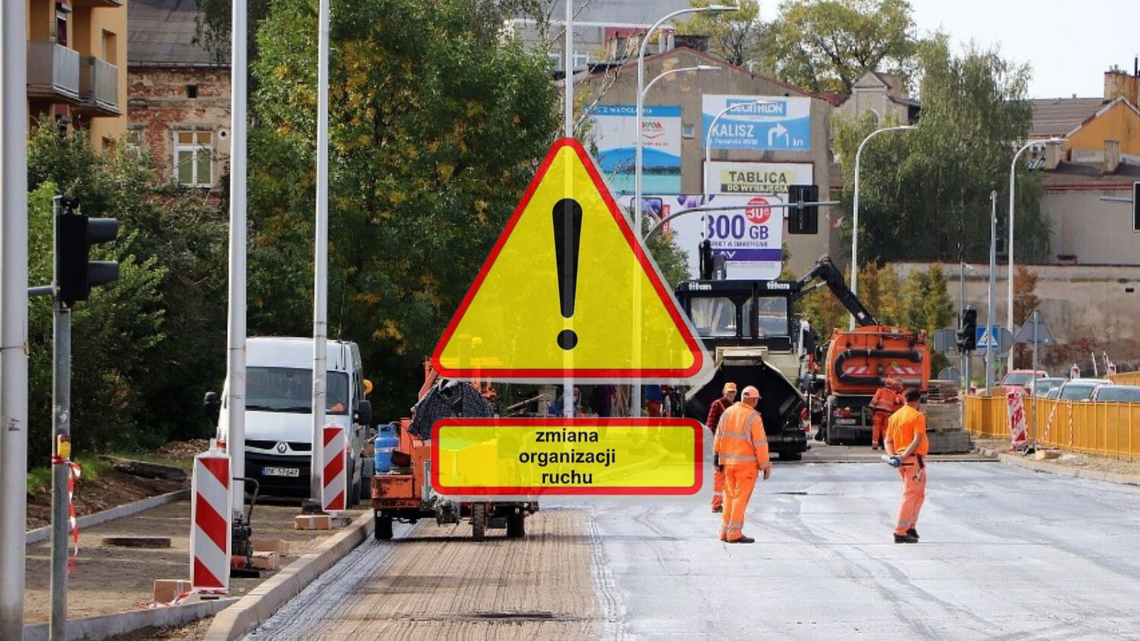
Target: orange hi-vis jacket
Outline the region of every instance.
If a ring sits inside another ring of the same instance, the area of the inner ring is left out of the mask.
[[[926,420],[924,414],[909,406],[905,406],[890,417],[888,425],[888,429],[886,438],[892,442],[896,452],[902,453],[915,438],[916,433],[922,433],[922,438],[914,453],[920,456],[927,456],[929,448],[929,442],[926,436]]]
[[[900,396],[896,391],[888,387],[881,387],[875,393],[870,404],[873,410],[893,413],[905,405]]]
[[[758,465],[760,469],[770,468],[771,464],[768,444],[761,416],[757,410],[741,401],[734,404],[725,411],[719,423],[714,440],[714,452],[718,455],[720,463],[725,466],[751,464]]]

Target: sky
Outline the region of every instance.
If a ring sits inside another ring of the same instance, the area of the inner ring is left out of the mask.
[[[1020,63],[1029,63],[1032,73],[1027,98],[1082,97],[1103,97],[1103,73],[1114,65],[1132,74],[1134,58],[1140,54],[1140,0],[937,0],[909,0],[913,10],[912,15],[921,36],[940,29],[950,34],[953,42],[960,47],[971,40],[984,47],[997,46],[1003,58]]]

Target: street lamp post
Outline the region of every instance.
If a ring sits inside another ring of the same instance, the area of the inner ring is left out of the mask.
[[[678,16],[690,13],[721,12],[738,11],[738,7],[730,6],[713,5],[706,7],[681,9],[666,15],[653,24],[643,37],[639,48],[637,74],[636,110],[635,117],[635,163],[634,224],[634,232],[638,239],[641,239],[642,197],[642,181],[643,147],[642,126],[644,99],[644,59],[649,39],[656,30],[664,23]]]
[[[705,135],[705,144],[704,165],[702,169],[702,195],[707,201],[708,195],[708,167],[710,160],[712,133],[718,120],[728,112],[738,109],[768,104],[773,104],[773,101],[760,99],[754,101],[739,103],[727,106],[723,109],[713,118]]]
[[[1010,173],[1009,198],[1008,243],[1007,301],[1007,328],[1012,334],[1014,330],[1014,230],[1015,208],[1015,187],[1016,165],[1021,154],[1033,146],[1043,144],[1047,145],[1063,143],[1066,139],[1053,137],[1045,141],[1031,141],[1022,146],[1015,154],[1011,162]],[[1007,362],[1007,370],[1013,370],[1014,350],[1010,349]]]
[[[852,230],[852,242],[850,276],[850,288],[853,294],[857,294],[857,285],[858,263],[857,258],[859,207],[861,154],[866,144],[876,135],[887,132],[913,130],[918,128],[910,124],[879,129],[870,133],[860,144],[857,150],[855,162],[853,215]],[[855,317],[851,315],[849,329],[855,329]]]
[[[642,127],[644,100],[644,60],[649,39],[660,26],[673,18],[690,13],[697,13],[739,11],[738,7],[730,6],[713,5],[705,7],[681,9],[668,14],[658,20],[646,31],[641,41],[638,54],[635,123],[634,214],[634,235],[640,241],[642,237],[642,186],[643,140]],[[641,384],[633,384],[631,396],[631,416],[641,417]],[[635,314],[635,322],[639,322],[639,314]]]

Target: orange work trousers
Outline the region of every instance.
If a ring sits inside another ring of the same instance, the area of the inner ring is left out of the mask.
[[[723,502],[725,485],[725,474],[714,467],[714,490],[712,500],[712,508],[715,509],[723,506]]]
[[[927,481],[927,468],[920,465],[918,457],[912,456],[905,460],[898,470],[903,483],[903,494],[895,534],[905,535],[909,529],[916,529],[918,517],[925,498],[925,492]]]
[[[756,462],[724,466],[725,485],[724,490],[724,499],[721,536],[726,540],[736,540],[743,536],[742,530],[746,510],[752,493],[759,474],[759,466]]]
[[[885,438],[890,415],[882,411],[874,411],[872,419],[872,436],[871,443],[872,449],[878,449],[880,441]]]

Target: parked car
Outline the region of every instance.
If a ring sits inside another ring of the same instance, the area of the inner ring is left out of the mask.
[[[1140,386],[1118,385],[1110,384],[1108,385],[1102,385],[1094,389],[1091,400],[1101,402],[1121,402],[1140,403]]]
[[[1058,399],[1061,390],[1061,386],[1057,386],[1048,390],[1044,396],[1045,400],[1054,400]]]
[[[1099,386],[1112,384],[1110,381],[1103,379],[1080,378],[1070,380],[1061,385],[1059,391],[1058,398],[1062,400],[1088,401],[1092,396],[1094,390]]]
[[[1018,386],[1022,387],[1025,393],[1030,393],[1029,389],[1031,382],[1035,379],[1039,379],[1048,377],[1048,372],[1041,370],[1014,369],[1008,372],[998,384],[1003,387]]]
[[[1049,391],[1055,388],[1059,388],[1067,379],[1059,377],[1047,377],[1045,378],[1038,378],[1030,381],[1028,388],[1029,395],[1034,396],[1040,396],[1044,397]]]

